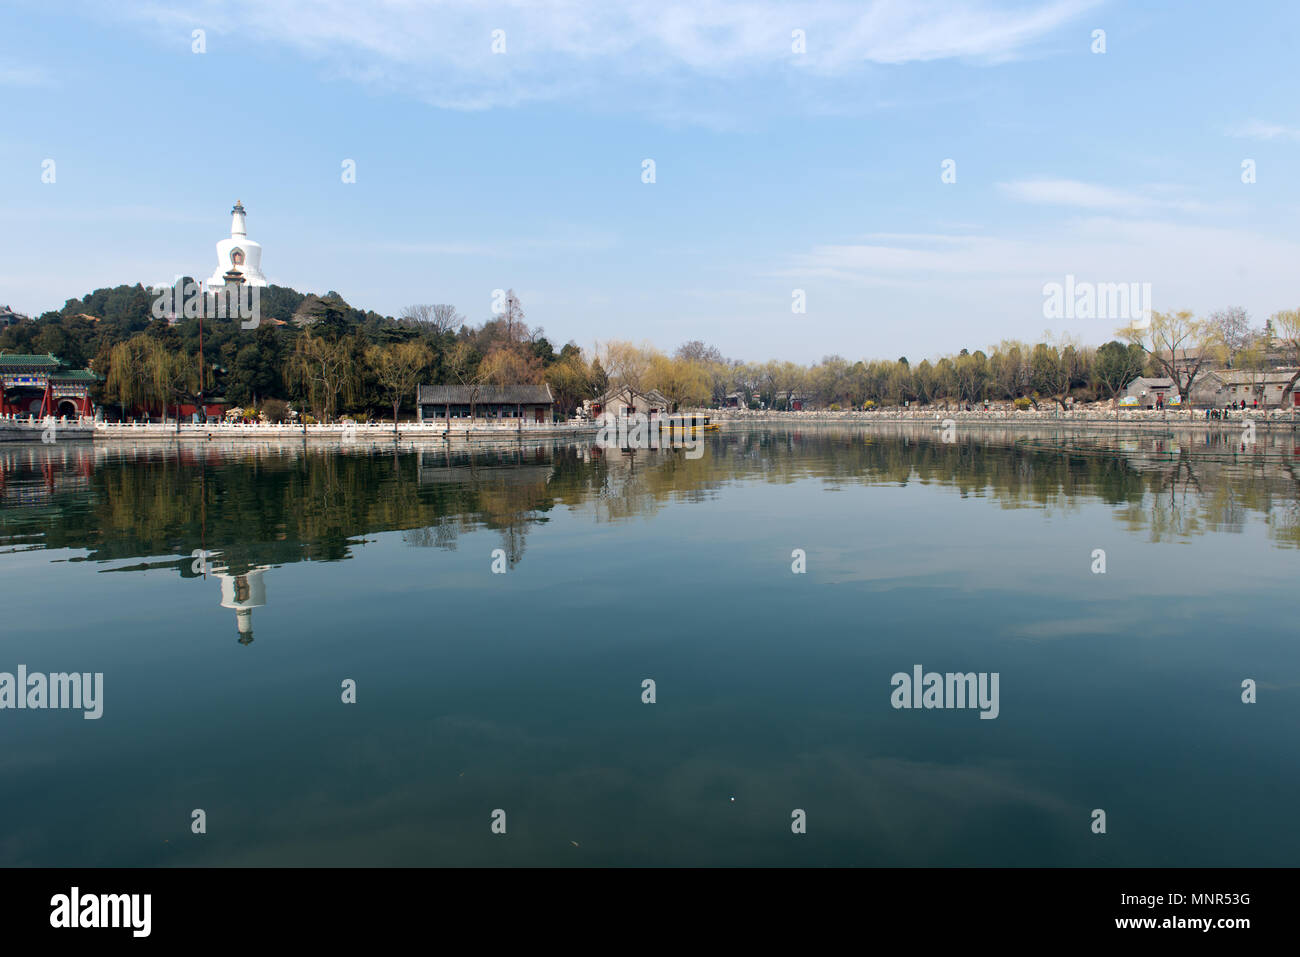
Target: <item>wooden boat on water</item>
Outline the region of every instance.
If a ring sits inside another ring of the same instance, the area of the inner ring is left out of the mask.
[[[717,431],[719,427],[711,422],[710,415],[703,413],[676,413],[665,416],[660,420],[664,423],[664,428],[675,431]]]

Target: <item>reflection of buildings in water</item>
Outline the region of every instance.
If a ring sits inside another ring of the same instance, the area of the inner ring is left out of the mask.
[[[0,448],[0,500],[7,506],[38,506],[48,504],[53,496],[64,493],[83,493],[89,490],[94,461],[92,448],[80,445],[56,443],[52,445],[15,446]]]
[[[264,575],[270,566],[257,566],[241,575],[231,575],[226,571],[214,571],[215,576],[221,581],[222,598],[221,607],[235,610],[235,614],[240,643],[246,645],[253,641],[252,620],[252,609],[266,605],[267,601]]]
[[[476,462],[450,465],[430,464],[430,460],[421,455],[418,466],[418,481],[421,486],[440,485],[471,484],[477,487],[489,486],[531,488],[541,492],[551,480],[553,469],[552,464],[533,465],[508,461],[485,463]]]
[[[522,559],[528,527],[537,520],[539,510],[549,507],[555,496],[547,491],[555,470],[553,448],[516,446],[454,452],[448,447],[438,450],[417,450],[418,485],[424,487],[440,486],[454,493],[468,493],[473,499],[463,499],[460,513],[444,515],[435,525],[403,531],[403,539],[412,546],[454,548],[458,532],[471,529],[480,522],[500,533],[510,568]]]

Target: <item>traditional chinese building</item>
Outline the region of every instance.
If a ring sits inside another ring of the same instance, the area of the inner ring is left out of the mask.
[[[15,312],[7,305],[0,305],[0,329],[30,321],[29,317],[23,314]]]
[[[605,394],[590,403],[590,415],[598,420],[607,415],[611,421],[638,413],[652,417],[666,415],[671,411],[671,401],[657,390],[636,390],[626,385],[609,389]]]
[[[536,423],[551,422],[554,399],[548,385],[522,385],[422,385],[418,387],[417,404],[420,422],[468,418],[524,420]]]
[[[1214,370],[1199,378],[1192,389],[1190,397],[1194,406],[1220,408],[1245,403],[1246,408],[1300,408],[1300,393],[1293,388],[1293,379],[1297,373],[1296,369],[1275,368],[1259,370]]]
[[[49,416],[72,418],[93,416],[94,408],[91,396],[91,387],[102,378],[90,370],[74,369],[53,355],[36,355],[0,353],[0,414],[44,417]]]

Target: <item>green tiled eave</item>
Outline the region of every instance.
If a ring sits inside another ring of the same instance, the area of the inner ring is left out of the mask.
[[[12,374],[47,374],[56,382],[80,382],[91,383],[102,381],[104,377],[90,370],[80,370],[65,368],[62,361],[50,354],[40,355],[5,353],[0,355],[0,371]]]
[[[8,367],[34,367],[43,369],[58,368],[63,364],[52,355],[35,355],[4,353],[0,355],[0,369]]]
[[[56,382],[82,382],[91,383],[103,381],[104,377],[90,370],[67,370],[69,371],[55,372],[51,373],[51,378]]]

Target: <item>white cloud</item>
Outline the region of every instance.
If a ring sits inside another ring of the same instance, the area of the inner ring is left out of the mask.
[[[1257,120],[1252,120],[1228,131],[1228,135],[1237,138],[1251,139],[1267,141],[1279,139],[1296,141],[1300,140],[1300,129],[1288,127],[1280,124],[1270,123]]]
[[[93,223],[118,223],[126,221],[150,224],[212,225],[214,218],[174,208],[137,204],[129,205],[82,206],[76,205],[59,207],[47,206],[22,208],[14,207],[0,207],[0,220],[14,224],[27,223],[33,226],[49,222],[88,224]]]
[[[37,87],[49,85],[50,77],[42,68],[25,66],[13,63],[0,64],[0,87]]]
[[[1053,233],[1014,239],[991,236],[943,236],[891,244],[826,244],[797,255],[777,275],[829,279],[867,285],[882,284],[931,288],[936,281],[948,285],[950,291],[973,283],[1044,282],[1061,279],[1066,273],[1095,282],[1150,282],[1159,287],[1157,305],[1179,297],[1179,291],[1209,280],[1241,281],[1243,277],[1288,283],[1300,256],[1300,243],[1236,229],[1145,220],[1135,221],[1102,216],[1078,220]],[[1183,303],[1194,308],[1199,304],[1190,299]]]
[[[1174,209],[1188,211],[1203,209],[1204,205],[1194,201],[1151,194],[1167,194],[1177,189],[1166,185],[1146,187],[1150,192],[1142,193],[1066,179],[1041,179],[997,184],[1000,190],[1018,200],[1029,203],[1118,212],[1142,212],[1157,209]]]
[[[1118,322],[1102,319],[1050,320],[1043,315],[1043,285],[1073,275],[1079,283],[1149,283],[1155,310],[1189,309],[1200,315],[1235,304],[1246,308],[1257,324],[1277,309],[1296,307],[1295,262],[1300,261],[1300,241],[1246,229],[1100,215],[1061,221],[1048,227],[1000,234],[923,236],[912,239],[820,244],[790,256],[768,275],[785,288],[807,288],[810,307],[793,338],[788,316],[778,317],[775,304],[766,325],[746,325],[744,338],[713,334],[723,349],[745,356],[796,355],[804,361],[833,350],[845,355],[931,357],[966,346],[974,349],[1005,338],[1033,339],[1049,331],[1065,333],[1094,346],[1114,336]],[[773,288],[773,304],[788,303]]]
[[[1095,4],[1098,0],[1042,0],[1014,3],[991,0],[830,0],[815,5],[758,0],[632,0],[615,4],[599,0],[514,0],[489,7],[471,0],[408,0],[384,4],[380,12],[350,0],[191,0],[164,9],[155,3],[129,1],[96,15],[126,15],[174,30],[202,26],[210,32],[210,54],[231,40],[286,46],[323,63],[335,76],[415,95],[443,107],[475,109],[578,96],[615,95],[621,83],[647,84],[668,95],[683,78],[732,78],[736,75],[778,71],[791,62],[821,77],[854,74],[865,64],[898,64],[958,58],[978,62],[1006,61]],[[808,53],[796,58],[790,49],[793,29],[805,30]],[[492,30],[505,30],[507,53],[495,56],[491,50]]]
[[[616,241],[611,235],[589,231],[584,236],[516,237],[488,242],[462,240],[442,241],[413,241],[385,240],[365,243],[368,247],[381,249],[401,255],[433,255],[487,257],[516,257],[536,251],[590,251],[607,249],[615,245]]]

